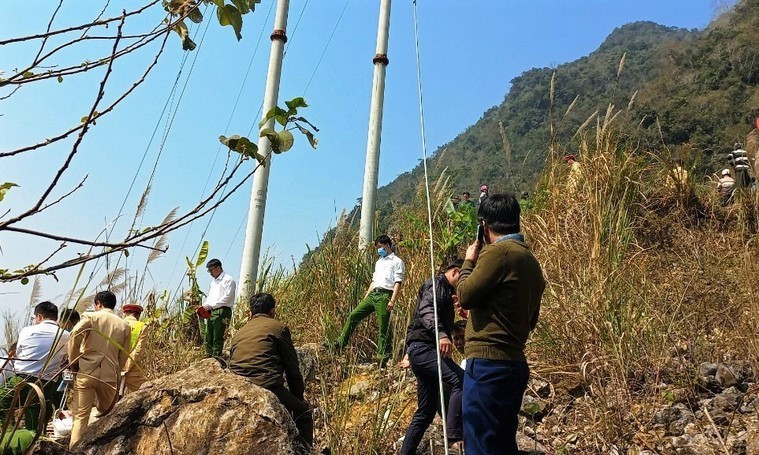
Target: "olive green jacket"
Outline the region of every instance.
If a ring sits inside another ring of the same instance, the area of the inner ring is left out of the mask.
[[[471,311],[466,329],[466,358],[483,358],[493,360],[525,360],[524,351],[529,332],[534,329],[538,319],[541,298],[545,288],[545,283],[540,265],[523,241],[509,239],[484,246],[479,255],[476,266],[470,261],[465,261],[461,269],[457,287],[458,298],[462,307]]]
[[[290,392],[302,401],[304,390],[304,381],[300,372],[298,358],[291,337],[289,329],[282,323],[264,314],[255,314],[249,322],[236,333],[231,342],[230,357],[230,370],[236,373],[250,378],[255,384],[265,388],[271,388],[284,385],[283,372],[287,377],[287,381]]]

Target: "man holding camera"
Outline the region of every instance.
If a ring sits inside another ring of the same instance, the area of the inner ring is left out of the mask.
[[[545,283],[540,265],[528,248],[520,231],[520,209],[518,201],[513,195],[495,194],[483,200],[478,211],[483,237],[468,247],[457,285],[457,292],[461,308],[470,311],[466,332],[466,364],[463,397],[464,440],[467,454],[472,455],[500,453],[505,454],[518,454],[516,435],[518,425],[518,415],[529,375],[524,349],[530,331],[534,329],[538,320],[541,297],[545,288]]]

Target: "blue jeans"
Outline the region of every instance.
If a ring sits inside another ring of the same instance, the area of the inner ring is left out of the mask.
[[[467,455],[518,455],[516,434],[518,427],[518,415],[529,377],[529,369],[527,363],[522,361],[500,361],[477,358],[468,358],[464,378],[463,401],[463,417],[464,439]]]
[[[418,385],[418,406],[407,431],[400,454],[404,455],[415,454],[425,432],[440,409],[440,397],[437,355],[437,349],[435,345],[413,341],[407,349],[411,368],[417,379]],[[446,420],[449,442],[457,441],[462,439],[461,395],[462,391],[463,370],[449,357],[442,359],[442,368],[443,382],[451,387],[450,397],[446,406],[447,415]]]

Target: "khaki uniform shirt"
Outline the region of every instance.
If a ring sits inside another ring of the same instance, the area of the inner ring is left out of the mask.
[[[72,330],[68,344],[68,353],[70,362],[79,364],[79,372],[98,379],[104,382],[113,384],[117,383],[119,375],[125,365],[130,347],[131,331],[129,324],[116,315],[111,309],[104,309],[93,312],[85,312],[82,316],[80,321]]]

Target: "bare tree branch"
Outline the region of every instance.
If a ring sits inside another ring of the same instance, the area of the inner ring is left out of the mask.
[[[90,246],[96,247],[113,248],[119,248],[125,244],[118,243],[100,242],[81,239],[43,232],[30,229],[10,226],[4,229],[6,231],[20,233],[53,240]],[[130,246],[145,248],[150,250],[154,250],[158,249],[147,245],[136,244]]]
[[[103,79],[100,84],[98,93],[91,109],[85,121],[82,129],[67,158],[56,174],[53,180],[34,206],[21,214],[0,224],[0,230],[8,226],[32,215],[38,211],[58,183],[62,175],[66,171],[77,152],[92,121],[98,106],[104,95],[105,86],[112,71],[112,64],[114,60],[111,59]],[[117,35],[121,35],[122,30],[125,20],[125,15],[122,15],[122,19],[117,30]],[[111,54],[116,55],[119,40],[115,40]]]
[[[57,35],[74,31],[86,29],[95,26],[103,26],[113,22],[119,21],[123,18],[132,16],[141,13],[147,9],[157,4],[161,0],[154,0],[138,9],[118,16],[103,20],[96,20],[90,23],[82,24],[64,29],[57,30],[52,32],[48,32],[40,34],[12,38],[4,40],[0,40],[0,45],[1,45],[38,39],[42,39]]]
[[[94,119],[99,119],[110,112],[139,86],[144,82],[151,71],[157,64],[160,57],[164,52],[166,43],[169,36],[168,32],[165,36],[160,48],[153,61],[147,68],[140,79],[135,82],[130,88],[119,97],[108,107],[98,114]],[[81,123],[59,135],[41,142],[14,150],[6,152],[0,152],[0,158],[19,154],[28,151],[35,150],[66,138],[75,132],[81,130],[85,125]],[[17,89],[21,87],[19,85]]]

